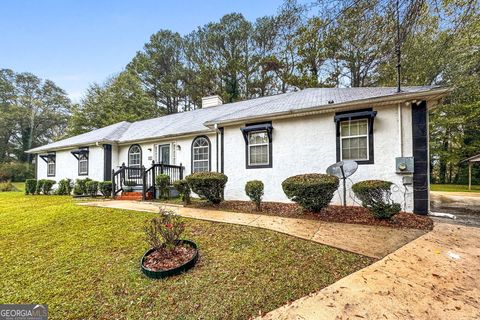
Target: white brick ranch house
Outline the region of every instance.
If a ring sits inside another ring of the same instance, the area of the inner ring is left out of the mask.
[[[359,164],[358,170],[348,181],[347,189],[355,182],[368,179],[390,180],[398,186],[398,191],[393,193],[395,200],[403,204],[407,211],[423,214],[428,213],[429,184],[428,137],[428,109],[434,107],[449,89],[429,86],[425,87],[404,87],[399,94],[395,88],[315,88],[225,104],[216,96],[203,98],[203,108],[133,123],[122,122],[27,151],[37,155],[37,179],[89,178],[100,181],[115,180],[115,191],[120,194],[125,180],[136,181],[146,191],[152,189],[155,174],[166,172],[174,180],[198,171],[216,171],[225,173],[228,177],[224,199],[247,200],[244,190],[245,182],[255,179],[262,180],[265,185],[264,201],[288,201],[281,187],[281,182],[289,176],[305,173],[325,173],[328,166],[340,160],[353,159]],[[339,191],[331,202],[341,203]],[[122,164],[131,169],[120,173]],[[352,204],[352,199],[347,196],[347,203]]]

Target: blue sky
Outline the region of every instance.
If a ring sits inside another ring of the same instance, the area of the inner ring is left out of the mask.
[[[0,0],[0,68],[10,68],[17,72],[31,72],[42,78],[49,78],[66,90],[73,101],[78,101],[89,84],[95,82],[102,82],[109,76],[121,71],[152,34],[160,29],[169,29],[185,34],[199,26],[212,21],[217,21],[226,13],[239,12],[252,21],[258,17],[275,13],[283,0],[200,0],[196,1],[168,0],[108,1],[96,0]]]

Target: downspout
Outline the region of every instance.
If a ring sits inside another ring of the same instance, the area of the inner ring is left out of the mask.
[[[403,157],[403,128],[402,109],[402,103],[398,103],[398,127],[399,145],[399,156],[402,157]]]
[[[216,172],[220,172],[219,169],[219,136],[220,130],[218,128],[218,124],[215,123],[214,125],[214,129],[216,133]]]

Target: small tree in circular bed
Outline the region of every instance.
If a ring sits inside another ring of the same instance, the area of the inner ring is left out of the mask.
[[[188,184],[193,192],[197,193],[201,197],[207,199],[210,203],[216,204],[220,203],[223,199],[224,188],[228,179],[226,175],[222,173],[212,172],[200,172],[198,173],[194,173],[186,177]]]
[[[306,210],[315,212],[319,212],[329,204],[333,197],[334,193],[338,188],[339,180],[337,177],[325,174],[304,174],[290,177],[282,182],[282,187],[288,198],[295,202],[296,202]]]
[[[356,183],[351,187],[356,197],[362,201],[362,206],[369,210],[376,219],[389,219],[400,212],[401,208],[400,204],[396,203],[391,200],[391,190],[392,182],[379,180],[367,180]]]

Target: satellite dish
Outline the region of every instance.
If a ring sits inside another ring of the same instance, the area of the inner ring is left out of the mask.
[[[345,207],[346,205],[346,179],[355,173],[358,167],[358,165],[356,161],[352,160],[344,160],[346,161],[341,161],[334,164],[330,166],[326,169],[327,174],[335,176],[343,180],[343,203]]]

